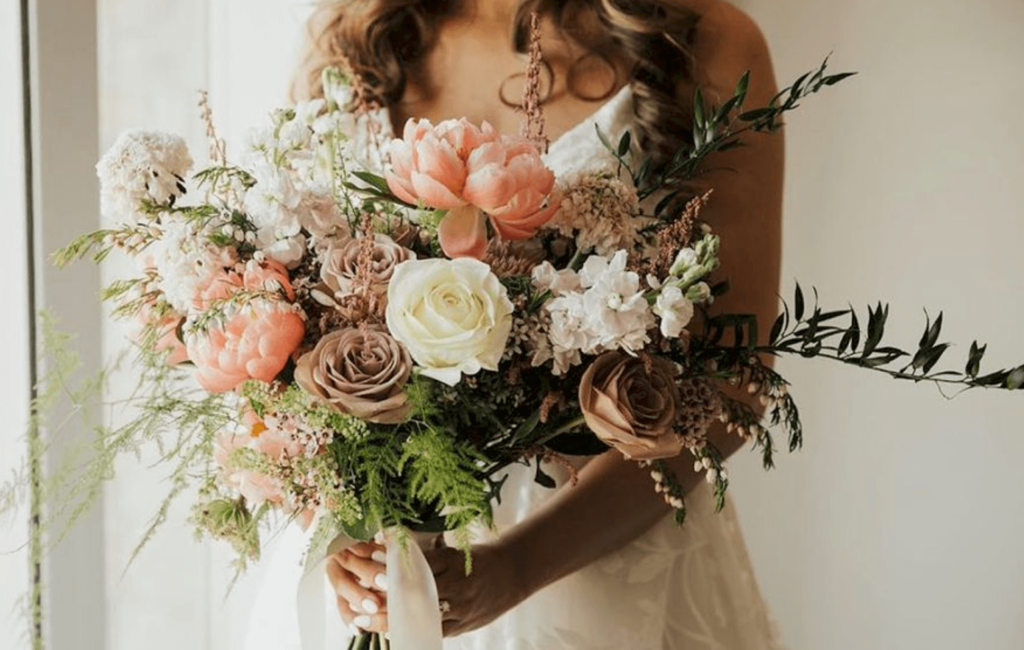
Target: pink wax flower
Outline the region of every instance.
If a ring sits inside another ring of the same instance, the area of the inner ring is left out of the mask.
[[[486,249],[486,216],[490,218],[500,236],[506,239],[526,239],[551,218],[557,207],[556,202],[548,200],[554,184],[554,174],[544,164],[536,147],[524,139],[500,135],[486,121],[480,129],[465,120],[447,120],[435,126],[427,120],[410,119],[405,126],[402,138],[391,141],[389,150],[392,168],[384,173],[390,188],[403,201],[449,211],[438,226],[438,237],[442,248],[449,257],[483,257]]]
[[[289,301],[294,299],[294,292],[284,267],[275,262],[268,261],[263,263],[250,262],[242,272],[223,272],[214,277],[209,286],[201,293],[198,301],[203,309],[218,308],[216,302],[227,300],[240,290],[265,291],[279,294],[281,298],[258,297],[244,301],[226,311],[224,318],[200,331],[191,331],[187,337],[186,345],[189,359],[197,366],[197,380],[203,388],[212,392],[232,391],[249,378],[272,382],[304,338],[305,326],[302,316]]]

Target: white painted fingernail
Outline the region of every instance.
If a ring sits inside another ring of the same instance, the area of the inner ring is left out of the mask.
[[[386,564],[387,560],[387,554],[383,551],[374,551],[371,555],[371,559],[375,562],[381,564]]]
[[[356,627],[360,628],[365,629],[369,628],[372,622],[371,617],[366,615],[362,615],[356,617],[353,622]]]
[[[361,604],[364,611],[370,614],[376,614],[379,610],[379,605],[373,600],[368,598],[363,600]]]
[[[360,587],[365,588],[363,589],[368,589],[372,586],[364,580],[360,579],[358,583]]]
[[[388,589],[387,582],[387,575],[384,573],[378,573],[374,578],[374,582],[381,590],[385,591]]]
[[[381,544],[385,543],[385,539],[383,531],[379,531],[375,534],[374,539],[377,543]]]

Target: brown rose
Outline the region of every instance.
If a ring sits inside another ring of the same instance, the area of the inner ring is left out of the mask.
[[[376,423],[395,424],[405,421],[410,409],[407,396],[403,390],[411,374],[413,363],[408,351],[387,333],[375,330],[341,329],[328,333],[317,343],[316,347],[298,360],[294,380],[306,392],[329,403],[342,412]]]
[[[364,240],[360,238],[354,238],[337,245],[331,246],[326,252],[320,275],[323,282],[330,290],[336,300],[353,293],[358,276]],[[372,289],[377,293],[384,294],[391,278],[394,267],[403,262],[416,257],[414,253],[398,245],[389,236],[378,234],[375,236],[370,257],[369,278]]]
[[[620,451],[627,459],[650,460],[675,456],[684,448],[682,438],[673,431],[680,407],[680,396],[675,380],[676,370],[674,364],[662,358],[652,358],[650,371],[644,361],[619,352],[608,352],[597,358],[585,372],[579,390],[579,400],[582,413],[588,426],[601,440]]]

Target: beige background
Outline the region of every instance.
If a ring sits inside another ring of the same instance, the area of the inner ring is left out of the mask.
[[[760,22],[772,46],[780,81],[791,80],[833,50],[835,69],[858,69],[862,75],[806,105],[790,120],[784,276],[817,286],[829,307],[880,299],[894,303],[891,331],[894,340],[913,346],[927,310],[946,309],[947,336],[960,343],[949,359],[960,363],[972,336],[990,342],[991,363],[1023,361],[1024,283],[1020,270],[1024,193],[1024,127],[1016,115],[1024,98],[1019,66],[1024,59],[1024,4],[1017,0],[747,0],[744,5]],[[818,362],[786,361],[781,368],[795,382],[807,431],[807,448],[796,456],[780,458],[780,470],[765,476],[754,455],[741,452],[732,464],[734,491],[762,587],[793,650],[911,648],[1016,650],[1024,644],[1024,496],[1018,486],[1017,459],[1024,457],[1021,395],[967,394],[950,403],[933,390]],[[306,4],[292,0],[102,0],[100,9],[101,149],[126,127],[142,125],[185,133],[198,153],[204,150],[192,92],[209,87],[230,143],[285,96]],[[107,600],[106,634],[109,650],[235,648],[258,572],[224,601],[227,552],[194,543],[181,511],[126,575],[121,571],[161,489],[158,475],[128,462],[105,493]],[[106,336],[111,350],[124,334],[112,326]]]

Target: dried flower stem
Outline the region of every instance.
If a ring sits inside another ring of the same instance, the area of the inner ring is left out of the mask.
[[[206,127],[206,134],[209,144],[209,156],[212,163],[219,166],[227,166],[226,143],[218,134],[213,119],[213,112],[209,102],[209,96],[207,91],[201,90],[199,93],[199,98],[198,105],[201,111],[202,119]]]
[[[531,11],[530,24],[529,56],[526,74],[526,81],[522,105],[521,109],[525,116],[522,131],[522,135],[536,145],[539,151],[545,154],[548,150],[549,141],[545,134],[545,124],[541,101],[540,88],[543,63],[540,41],[541,37],[539,13]]]

